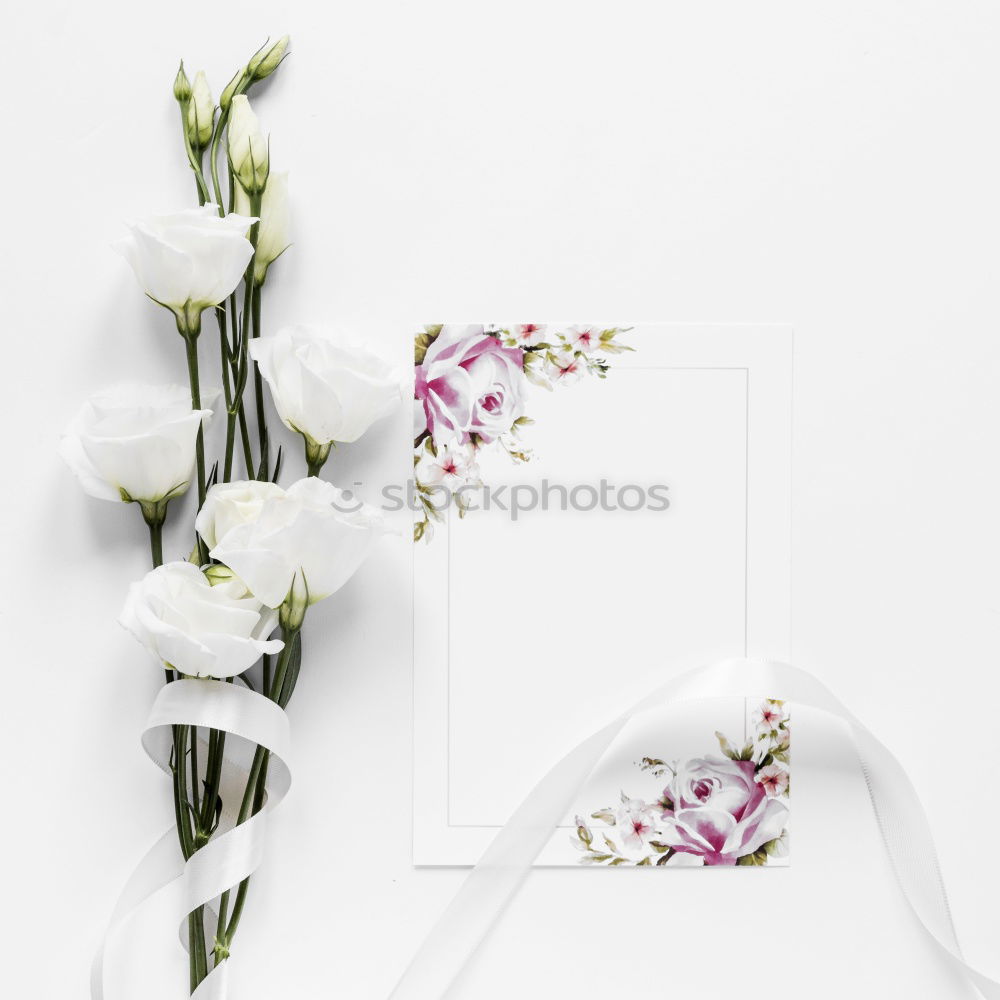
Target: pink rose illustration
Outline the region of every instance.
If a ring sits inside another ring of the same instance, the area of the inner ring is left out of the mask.
[[[504,347],[498,339],[485,332],[484,326],[463,326],[445,325],[437,337],[428,347],[422,363],[415,370],[415,397],[423,405],[427,429],[437,447],[456,440],[465,444],[473,433],[484,442],[489,442],[510,429],[516,419],[522,415],[524,390],[523,353],[520,349]]]
[[[752,854],[768,842],[780,836],[788,819],[788,805],[777,798],[769,797],[763,785],[755,780],[755,765],[750,761],[709,758],[695,758],[682,765],[663,793],[673,804],[673,811],[663,815],[661,840],[678,852],[701,856],[705,865],[734,865],[738,858]]]

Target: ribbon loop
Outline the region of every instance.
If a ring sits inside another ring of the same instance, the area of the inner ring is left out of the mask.
[[[188,914],[249,877],[262,863],[268,815],[278,806],[290,787],[290,726],[285,712],[269,698],[233,684],[185,678],[163,686],[155,699],[141,739],[148,756],[169,774],[173,726],[191,726],[227,733],[220,788],[224,804],[217,831],[212,840],[184,862],[174,829],[163,835],[137,867],[118,901],[102,948],[94,960],[91,991],[93,1000],[187,1000],[187,956],[178,933]],[[249,776],[250,762],[257,746],[270,750],[268,794],[261,810],[237,826],[238,808]],[[226,994],[228,960],[211,971],[192,996],[197,1000],[223,1000]]]
[[[965,962],[959,949],[929,825],[917,794],[899,762],[817,678],[788,664],[758,659],[733,659],[689,671],[659,687],[572,750],[545,775],[502,828],[428,936],[391,995],[391,1000],[440,1000],[447,995],[515,892],[613,740],[635,714],[673,703],[717,697],[775,697],[822,711],[848,723],[860,758],[882,839],[900,888],[932,944],[989,1000],[1000,1000],[1000,983]]]

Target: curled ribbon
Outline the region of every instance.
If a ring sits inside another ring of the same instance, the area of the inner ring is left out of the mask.
[[[595,766],[628,721],[639,713],[671,703],[719,697],[775,697],[826,712],[848,724],[860,759],[881,836],[900,888],[926,934],[928,941],[979,990],[985,1000],[1000,1000],[1000,983],[967,963],[959,947],[928,821],[915,790],[901,764],[821,682],[806,672],[786,664],[757,659],[728,660],[682,674],[658,688],[572,750],[545,775],[502,828],[428,936],[391,995],[391,1000],[441,1000],[449,995],[458,978],[530,870],[533,863],[573,804]]]
[[[91,984],[92,1000],[179,1000],[187,997],[187,958],[179,938],[179,929],[187,924],[187,914],[212,901],[253,873],[262,860],[268,816],[285,796],[290,785],[290,733],[287,715],[277,704],[262,695],[230,684],[184,678],[164,686],[155,700],[141,740],[149,757],[169,775],[173,725],[186,725],[225,731],[227,735],[220,790],[224,805],[216,836],[184,863],[174,829],[163,835],[134,871],[118,901],[103,944],[93,964]],[[267,798],[262,809],[241,825],[236,825],[237,812],[257,744],[271,750]],[[212,970],[193,995],[193,1000],[222,1000],[226,991],[227,960]]]

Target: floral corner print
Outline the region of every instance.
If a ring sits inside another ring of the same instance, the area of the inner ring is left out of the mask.
[[[626,328],[579,325],[558,329],[536,324],[523,324],[507,327],[476,325],[431,325],[415,337],[414,418],[414,476],[417,504],[414,540],[431,538],[433,522],[442,520],[441,510],[453,502],[461,517],[468,511],[468,496],[482,485],[478,459],[485,449],[503,449],[515,463],[529,461],[530,453],[521,440],[522,430],[533,422],[527,414],[531,386],[551,390],[572,384],[589,375],[605,378],[609,369],[606,357],[634,349],[618,340]]]
[[[764,701],[753,715],[753,736],[743,746],[735,746],[721,733],[715,733],[723,755],[670,762],[648,756],[638,766],[653,779],[667,780],[650,799],[635,798],[623,792],[617,808],[605,807],[592,813],[589,820],[577,815],[572,844],[581,853],[580,864],[618,866],[763,866],[788,856],[790,715],[784,702],[771,699]]]

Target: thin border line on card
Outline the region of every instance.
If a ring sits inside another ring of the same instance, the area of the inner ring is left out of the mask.
[[[749,616],[749,548],[750,382],[750,370],[749,366],[633,365],[617,365],[614,372],[689,371],[742,371],[744,375],[745,413],[744,417],[745,429],[744,539],[744,657],[748,656]],[[452,696],[451,671],[451,584],[452,556],[451,539],[453,524],[450,504],[446,512],[447,519],[446,566],[446,685],[447,689],[446,726],[446,827],[450,829],[468,829],[501,830],[504,824],[452,823],[451,816],[451,700]],[[747,735],[747,702],[744,703],[744,740]],[[568,825],[556,829],[571,829]]]

